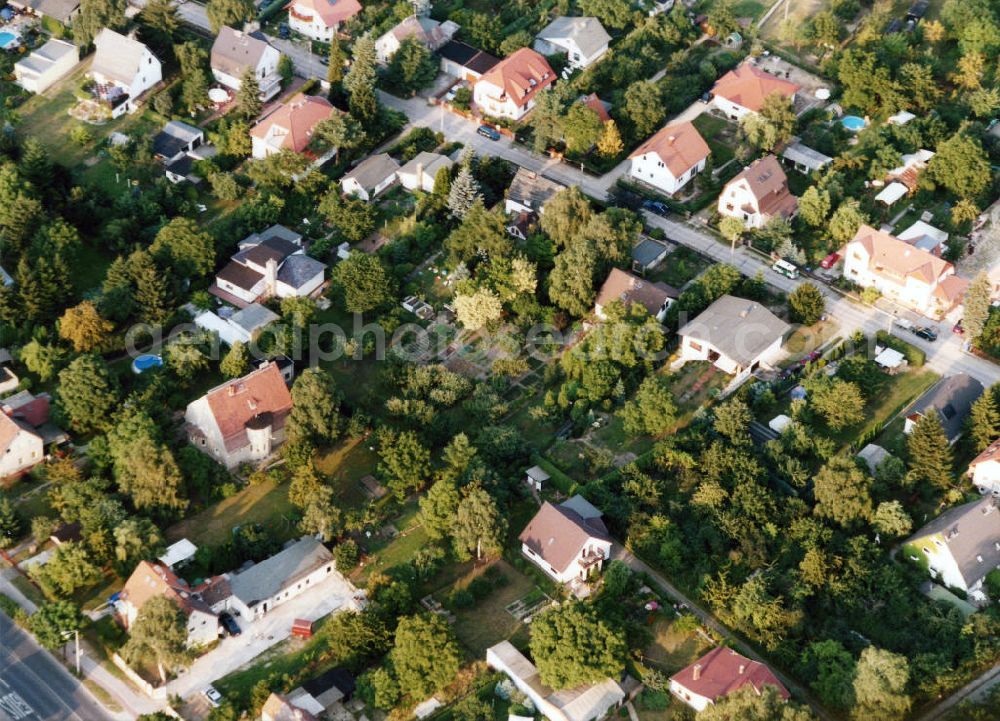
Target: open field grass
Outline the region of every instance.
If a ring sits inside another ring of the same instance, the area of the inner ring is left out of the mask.
[[[785,344],[785,349],[788,353],[788,358],[780,364],[784,368],[798,361],[807,354],[822,347],[825,343],[835,336],[839,328],[839,324],[834,319],[829,319],[810,326],[802,326],[797,328],[788,339]]]
[[[482,658],[487,648],[503,640],[511,640],[517,635],[527,635],[527,626],[506,611],[506,607],[526,595],[536,587],[533,580],[516,569],[505,561],[501,560],[493,564],[507,579],[508,584],[495,590],[472,608],[455,611],[456,620],[453,627],[457,636],[472,658]],[[452,586],[443,588],[434,595],[440,600],[453,588],[463,588],[475,578],[483,574],[488,566],[473,569]]]

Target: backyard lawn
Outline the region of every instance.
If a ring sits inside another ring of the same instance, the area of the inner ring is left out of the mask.
[[[335,501],[339,507],[358,508],[370,501],[360,485],[360,480],[371,472],[377,463],[378,457],[370,448],[364,438],[359,437],[346,440],[335,447],[317,456],[315,460],[316,469],[326,478],[335,491]]]
[[[862,428],[846,434],[842,433],[835,438],[846,445],[855,439],[863,437],[873,429],[882,427],[888,423],[899,413],[940,379],[940,375],[928,370],[911,369],[907,372],[891,377],[874,399],[870,401],[866,411],[868,420]],[[890,428],[885,435],[891,435],[891,423]],[[900,422],[900,433],[902,427]]]
[[[733,148],[736,126],[724,119],[705,112],[695,118],[692,122],[709,146],[711,151],[714,165],[718,168],[733,159],[734,155]]]
[[[710,265],[710,261],[696,251],[684,246],[678,246],[674,251],[670,253],[660,266],[651,273],[649,279],[654,282],[662,282],[677,288],[681,288],[688,282],[702,273]]]
[[[783,367],[787,367],[797,362],[807,354],[820,348],[836,335],[839,326],[835,320],[830,319],[825,321],[821,321],[811,326],[799,326],[786,341],[785,346],[788,356],[780,365]]]
[[[653,639],[644,651],[644,662],[651,662],[669,676],[687,666],[706,652],[711,646],[700,634],[682,627],[678,628],[678,618],[667,615],[661,615],[652,626]]]

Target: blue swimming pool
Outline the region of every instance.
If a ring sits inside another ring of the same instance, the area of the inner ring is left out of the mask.
[[[152,368],[161,367],[163,363],[162,359],[159,355],[145,354],[134,359],[132,363],[132,369],[134,373],[139,374]]]
[[[842,118],[841,121],[842,125],[848,130],[852,132],[858,132],[862,130],[866,127],[866,122],[862,117],[851,115],[849,115]]]
[[[18,37],[16,34],[6,31],[0,31],[0,49],[7,49],[15,45],[18,41]]]

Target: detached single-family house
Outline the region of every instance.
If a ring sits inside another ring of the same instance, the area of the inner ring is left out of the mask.
[[[998,500],[993,495],[947,510],[915,533],[903,547],[913,557],[926,559],[931,574],[946,586],[967,592],[971,601],[982,603],[987,599],[982,587],[985,576],[991,571],[1000,567],[1000,511],[997,507]]]
[[[300,96],[291,102],[280,107],[262,119],[251,129],[252,157],[262,159],[284,150],[290,150],[297,153],[305,153],[312,138],[312,131],[318,123],[333,116],[337,111],[326,98],[317,96]]]
[[[566,189],[565,185],[548,179],[536,172],[528,170],[519,166],[505,194],[505,214],[526,212],[540,214],[544,212],[544,205],[559,192]]]
[[[411,15],[403,20],[376,40],[376,54],[378,61],[384,64],[388,63],[406,38],[413,38],[431,51],[436,51],[452,39],[459,29],[459,25],[451,21],[439,22],[427,16],[421,15]]]
[[[544,55],[566,54],[569,67],[574,68],[587,68],[603,56],[607,51],[611,37],[596,17],[571,17],[563,16],[556,18],[538,33],[533,46],[535,50]]]
[[[451,76],[459,78],[473,84],[491,70],[499,63],[499,59],[485,52],[460,41],[450,40],[441,47],[438,51],[441,61],[440,67],[441,71]]]
[[[193,588],[166,566],[157,562],[141,561],[136,567],[115,600],[114,607],[123,626],[127,629],[132,627],[142,607],[152,598],[162,596],[169,598],[182,610],[187,620],[187,646],[192,647],[206,645],[219,638],[220,626],[217,613],[212,610],[211,605],[202,598],[201,591],[217,579],[212,579],[201,587]]]
[[[542,683],[537,667],[508,641],[503,641],[487,649],[486,660],[489,667],[505,674],[519,691],[530,699],[538,713],[550,721],[596,721],[608,715],[611,710],[620,706],[625,701],[625,693],[617,681],[609,677],[592,684],[586,684],[570,689],[553,690]]]
[[[596,298],[594,311],[597,318],[603,321],[607,319],[605,309],[610,303],[618,301],[627,306],[634,303],[644,306],[651,316],[662,322],[666,315],[667,309],[679,298],[680,290],[661,282],[651,282],[618,268],[613,268],[601,288]]]
[[[249,621],[261,617],[280,604],[303,593],[324,580],[334,571],[334,561],[331,552],[313,536],[304,536],[277,554],[252,566],[244,571],[230,575],[228,580],[232,595],[229,601],[229,607],[238,612],[241,617]]]
[[[438,153],[422,151],[398,170],[396,174],[401,185],[409,191],[413,191],[419,189],[425,192],[432,192],[437,174],[442,168],[449,169],[454,165],[453,161],[446,156]]]
[[[872,287],[891,300],[927,316],[942,315],[959,303],[964,296],[969,282],[956,276],[953,264],[890,234],[863,224],[840,254],[844,259],[843,276],[863,288]]]
[[[317,721],[317,716],[307,708],[297,704],[290,694],[286,696],[276,693],[271,693],[261,708],[261,721]]]
[[[719,646],[670,678],[670,692],[687,705],[699,712],[723,697],[749,686],[758,696],[763,693],[766,686],[773,686],[784,700],[790,699],[790,693],[766,664],[749,659],[730,648]]]
[[[14,8],[25,11],[40,17],[47,17],[57,21],[66,27],[70,27],[73,20],[79,13],[81,4],[80,0],[11,0],[8,4]]]
[[[629,173],[631,177],[649,185],[668,195],[673,195],[686,185],[695,175],[703,170],[711,149],[691,122],[682,122],[664,127],[640,146],[629,156],[631,161]]]
[[[256,462],[266,459],[284,441],[286,420],[292,408],[292,400],[287,386],[276,364],[269,363],[244,376],[219,385],[188,405],[185,414],[186,432],[190,443],[228,468],[233,468],[244,462]]]
[[[212,311],[203,311],[194,317],[194,323],[200,328],[218,334],[220,340],[230,346],[237,342],[248,343],[256,339],[267,326],[280,319],[280,316],[261,304],[255,302],[249,304],[235,312],[220,311],[223,315],[218,314]]]
[[[949,237],[949,233],[927,223],[922,220],[918,220],[897,235],[898,239],[906,242],[919,249],[940,257],[947,249],[947,241]]]
[[[777,93],[793,102],[800,86],[787,80],[779,78],[764,71],[747,62],[729,72],[717,81],[711,91],[714,106],[721,112],[732,120],[738,120],[750,113],[756,113],[762,109],[765,98],[772,94]]]
[[[163,163],[166,176],[171,182],[178,183],[185,181],[196,183],[201,182],[201,178],[193,174],[195,161],[210,158],[216,154],[216,148],[205,143],[204,130],[181,121],[169,121],[153,140],[153,154]]]
[[[210,60],[213,77],[220,84],[234,91],[238,91],[242,84],[242,80],[248,70],[254,73],[260,92],[260,99],[265,102],[276,96],[281,90],[281,76],[278,70],[281,53],[258,34],[249,34],[223,25],[212,46]]]
[[[104,27],[93,40],[96,50],[88,76],[97,84],[96,95],[110,105],[112,118],[137,111],[139,99],[149,90],[162,81],[162,65],[146,45],[135,39],[132,35],[126,36]]]
[[[775,217],[793,218],[797,211],[797,199],[789,191],[787,177],[775,155],[768,155],[757,160],[728,182],[718,198],[718,211],[720,215],[737,218],[743,221],[746,228],[750,229],[763,227],[769,220]]]
[[[358,0],[293,0],[286,6],[288,10],[288,21],[290,29],[314,40],[325,42],[331,42],[342,24],[361,12],[362,6]]]
[[[44,460],[45,455],[43,439],[29,423],[14,418],[6,413],[0,412],[0,479],[20,475]]]
[[[15,82],[27,92],[42,93],[71,72],[79,64],[79,48],[74,44],[66,41],[53,38],[14,64]]]
[[[536,97],[540,91],[551,86],[556,80],[555,74],[545,57],[530,48],[522,48],[498,63],[475,83],[473,90],[474,101],[479,110],[486,115],[509,118],[513,120],[521,120],[534,106]]]
[[[342,178],[341,183],[342,191],[348,195],[353,195],[367,202],[372,200],[392,185],[397,180],[397,173],[400,169],[399,165],[388,153],[382,153],[370,156],[360,163]]]
[[[227,302],[240,308],[270,297],[308,297],[316,294],[324,284],[325,264],[306,255],[302,242],[302,236],[281,225],[275,225],[259,234],[255,233],[240,242],[238,251],[232,257],[231,261],[217,273],[215,283],[209,288],[209,292]]]
[[[971,462],[968,468],[967,474],[981,494],[991,494],[995,496],[1000,496],[1000,438],[992,443]]]
[[[984,393],[984,387],[978,380],[964,373],[959,373],[942,379],[917,399],[905,412],[904,433],[909,434],[920,419],[932,412],[937,412],[940,421],[949,443],[954,444],[963,433],[965,422],[970,415],[973,404]]]
[[[681,362],[707,360],[726,373],[737,376],[734,380],[741,380],[760,367],[767,367],[778,359],[785,336],[791,326],[757,302],[725,294],[713,303],[694,319],[684,324],[678,331],[680,338]]]
[[[604,561],[610,557],[611,538],[598,510],[581,496],[577,495],[556,506],[546,501],[519,536],[525,556],[559,583],[584,580],[593,572],[600,571]]]

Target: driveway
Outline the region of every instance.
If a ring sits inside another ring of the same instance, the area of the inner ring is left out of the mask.
[[[252,623],[240,618],[236,620],[242,631],[241,636],[224,638],[213,650],[197,659],[185,673],[168,685],[168,693],[187,697],[199,693],[212,682],[250,663],[271,647],[289,637],[293,620],[300,618],[314,621],[340,609],[358,609],[357,589],[338,573],[334,572],[321,583],[300,595],[279,605],[262,618]]]

